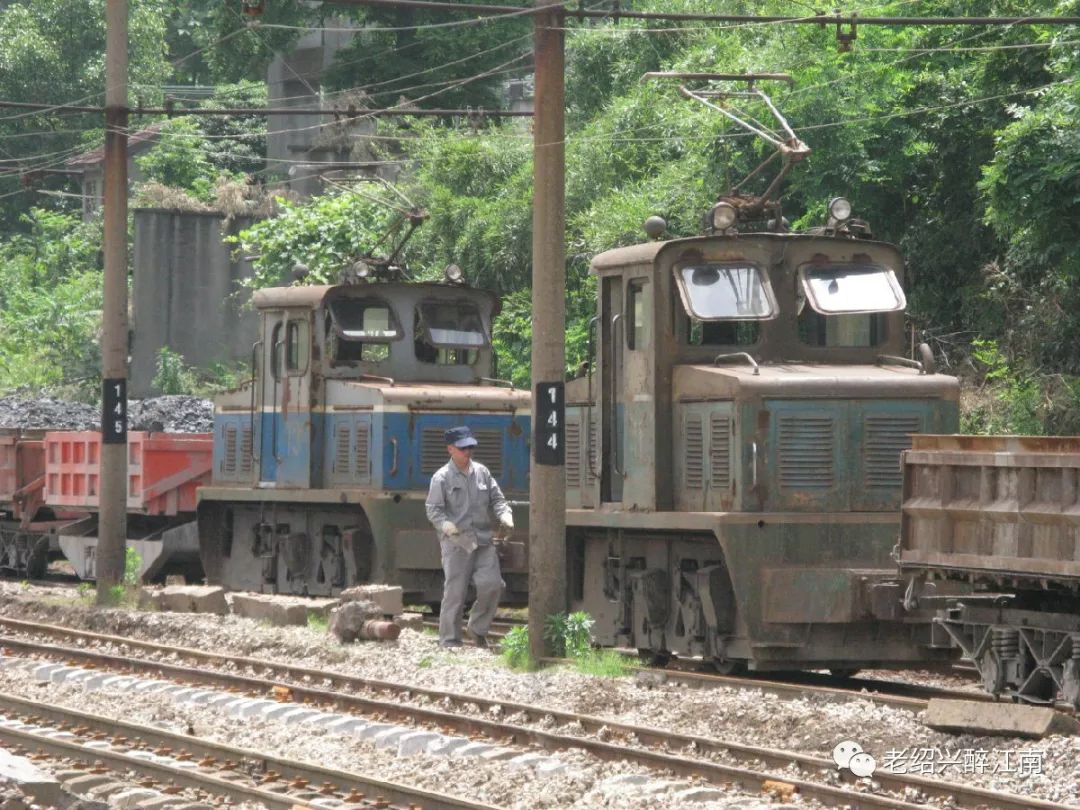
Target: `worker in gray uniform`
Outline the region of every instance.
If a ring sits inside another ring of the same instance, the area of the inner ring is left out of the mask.
[[[436,530],[440,542],[444,581],[439,630],[439,645],[449,648],[461,646],[461,620],[470,579],[476,591],[476,599],[470,612],[468,630],[478,647],[487,647],[486,636],[495,615],[504,584],[494,539],[496,534],[506,536],[513,528],[512,510],[487,467],[472,459],[472,450],[478,443],[468,426],[448,429],[444,434],[450,461],[433,474],[426,502],[426,513]]]

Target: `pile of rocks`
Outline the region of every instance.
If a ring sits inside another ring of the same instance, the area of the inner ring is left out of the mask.
[[[0,428],[14,428],[28,430],[98,430],[100,425],[100,406],[45,397],[15,396],[0,397]],[[187,433],[210,432],[213,428],[213,406],[212,401],[193,396],[174,395],[129,401],[129,429],[135,431],[162,431]]]

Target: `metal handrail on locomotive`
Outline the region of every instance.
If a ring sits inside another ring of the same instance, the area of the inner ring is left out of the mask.
[[[918,665],[956,655],[932,643],[929,609],[904,611],[902,585],[891,553],[898,535],[901,488],[900,455],[916,433],[957,430],[959,382],[935,371],[926,348],[920,361],[905,359],[904,262],[896,247],[873,239],[869,225],[853,217],[847,200],[833,199],[825,225],[803,233],[790,233],[773,193],[776,182],[760,197],[729,190],[706,215],[704,236],[653,241],[606,251],[591,262],[598,284],[596,365],[567,388],[567,562],[570,605],[591,613],[598,642],[633,647],[658,660],[674,654],[707,658],[723,669],[779,670],[825,668],[848,672],[862,667]],[[784,172],[809,152],[776,112],[782,130],[774,139]],[[652,217],[646,228],[655,237],[667,226]],[[723,94],[682,89],[692,99]]]
[[[382,278],[364,265],[349,284],[270,288],[257,291],[252,300],[260,316],[260,335],[252,350],[252,376],[241,388],[215,399],[213,482],[200,490],[199,515],[201,554],[207,580],[233,589],[326,596],[367,580],[401,585],[410,601],[438,603],[442,584],[440,551],[423,506],[432,474],[448,460],[443,434],[447,428],[467,422],[480,441],[474,457],[489,467],[510,499],[525,499],[528,489],[529,394],[496,380],[490,325],[500,306],[494,294],[464,285],[457,267],[448,268],[446,282],[428,283]],[[504,566],[508,601],[524,602],[527,582],[525,562],[519,559]],[[515,541],[528,536],[527,510],[518,509]]]

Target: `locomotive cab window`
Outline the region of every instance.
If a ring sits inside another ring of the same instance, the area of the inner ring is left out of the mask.
[[[415,312],[414,329],[416,358],[422,362],[443,365],[474,365],[479,357],[479,350],[489,344],[478,308],[470,302],[428,302],[419,304]]]
[[[335,364],[351,364],[359,362],[370,362],[377,363],[387,359],[390,353],[390,343],[402,335],[393,312],[387,303],[378,299],[344,299],[334,300],[329,306],[330,316],[327,323],[327,330],[330,346],[330,353]]]
[[[627,292],[627,329],[626,333],[627,347],[632,350],[640,350],[646,348],[649,342],[650,331],[648,327],[649,308],[647,302],[648,279],[634,279],[629,282]]]
[[[769,280],[763,270],[749,264],[707,264],[680,268],[675,271],[677,284],[683,304],[689,317],[703,321],[748,320],[761,320],[775,317],[776,308]]]
[[[796,291],[799,336],[801,341],[809,345],[824,347],[871,347],[879,345],[886,339],[885,313],[905,309],[906,300],[893,271],[885,266],[865,264],[830,264],[800,267]]]
[[[307,321],[291,319],[275,326],[272,333],[272,372],[275,379],[279,379],[283,376],[302,376],[306,369],[309,350],[309,334]]]

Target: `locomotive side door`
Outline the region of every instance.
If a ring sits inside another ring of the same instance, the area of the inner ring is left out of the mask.
[[[621,336],[624,327],[623,276],[617,275],[602,278],[600,337],[602,383],[601,388],[601,502],[622,502],[624,473],[624,433],[625,405],[621,395],[624,389],[624,351]]]
[[[285,310],[279,313],[268,313],[265,326],[263,375],[260,384],[262,411],[259,440],[260,456],[260,485],[267,487],[306,487],[310,485],[311,465],[311,326],[309,310]]]

